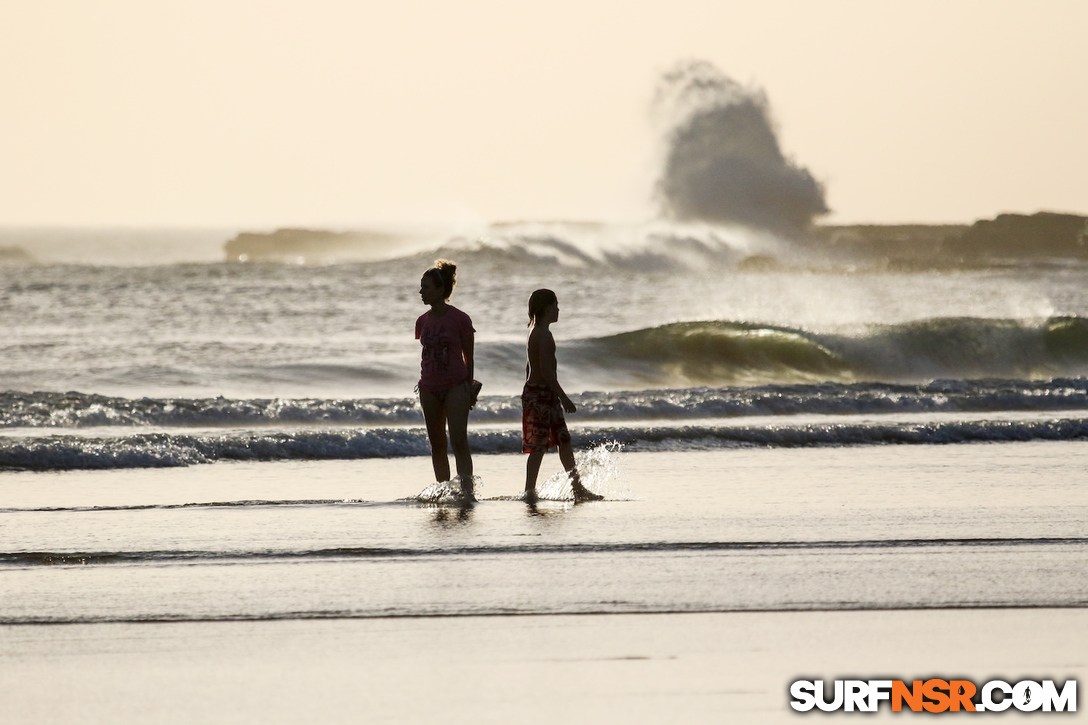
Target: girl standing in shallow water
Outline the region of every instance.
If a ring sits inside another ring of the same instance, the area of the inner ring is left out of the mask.
[[[437,260],[434,266],[423,273],[420,284],[420,295],[423,303],[431,308],[416,320],[415,335],[422,345],[421,372],[418,390],[432,452],[432,462],[436,479],[439,483],[451,480],[446,433],[447,422],[463,498],[467,502],[474,501],[473,469],[467,436],[468,413],[475,402],[472,394],[474,329],[468,315],[447,303],[456,282],[456,264],[446,260]]]
[[[559,308],[555,293],[548,289],[538,289],[529,297],[528,310],[531,329],[527,344],[526,382],[522,394],[523,420],[523,451],[529,454],[526,471],[525,500],[531,503],[536,500],[536,483],[543,455],[549,448],[558,447],[561,462],[571,478],[575,501],[600,500],[604,497],[587,490],[582,483],[575,463],[570,434],[567,429],[563,412],[574,413],[577,407],[564,392],[557,379],[556,345],[549,326],[558,320]]]

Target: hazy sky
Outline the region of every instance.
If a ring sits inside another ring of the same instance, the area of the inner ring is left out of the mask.
[[[326,0],[0,0],[0,225],[328,225],[346,227],[393,220],[440,222],[516,219],[641,219],[653,215],[652,189],[662,146],[648,109],[660,75],[682,59],[705,58],[735,80],[767,91],[784,152],[826,185],[831,222],[968,221],[1006,211],[1088,211],[1088,2],[971,0],[729,2],[722,0],[373,1]]]

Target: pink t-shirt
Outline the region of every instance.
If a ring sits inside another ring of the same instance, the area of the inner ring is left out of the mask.
[[[421,341],[422,349],[420,388],[432,392],[446,390],[466,381],[469,375],[462,345],[462,337],[475,332],[469,316],[453,306],[447,306],[446,314],[434,318],[429,310],[416,320],[415,337]]]

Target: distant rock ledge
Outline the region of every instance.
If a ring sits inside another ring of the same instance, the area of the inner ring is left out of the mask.
[[[0,247],[0,264],[17,264],[30,263],[34,261],[32,257],[26,251],[19,247],[13,246]]]
[[[1050,258],[1088,259],[1088,217],[1054,212],[1039,212],[1031,215],[1015,214],[1002,214],[991,220],[979,220],[970,225],[872,225],[816,226],[811,235],[828,251],[844,256],[870,260],[879,258],[891,263],[935,265],[977,264]]]
[[[224,250],[227,262],[318,262],[345,259],[368,261],[385,258],[394,254],[396,249],[406,240],[403,236],[387,233],[364,231],[337,232],[331,231],[288,228],[268,233],[241,232],[225,243]]]
[[[976,222],[957,239],[948,241],[944,251],[964,257],[1088,257],[1088,217],[1050,212],[1040,212],[1033,215],[1003,214],[992,220],[981,220]]]
[[[1088,217],[1074,214],[1039,212],[1034,214],[1002,214],[993,219],[976,221],[972,224],[921,225],[816,225],[808,233],[811,251],[839,262],[904,268],[973,266],[1048,259],[1071,259],[1088,260]],[[373,261],[436,248],[447,240],[372,231],[336,231],[287,228],[268,233],[243,232],[226,242],[224,250],[227,262],[321,263],[346,260]],[[0,261],[16,261],[22,250],[10,248],[11,260],[5,258],[4,249],[0,249]],[[751,264],[759,268],[775,262],[756,259]],[[607,225],[580,223],[578,227],[587,229]]]

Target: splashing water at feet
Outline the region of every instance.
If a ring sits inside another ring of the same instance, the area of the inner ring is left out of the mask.
[[[627,488],[619,483],[620,468],[619,463],[622,444],[615,442],[607,442],[590,449],[575,452],[576,465],[583,485],[589,492],[600,496],[606,500],[633,500],[633,496]],[[537,500],[566,501],[576,500],[570,476],[564,471],[559,471],[537,485]]]
[[[424,503],[460,505],[477,501],[480,495],[480,488],[481,480],[479,476],[472,476],[471,493],[466,496],[459,477],[455,476],[452,480],[441,482],[437,482],[430,485],[418,494],[414,499]]]

